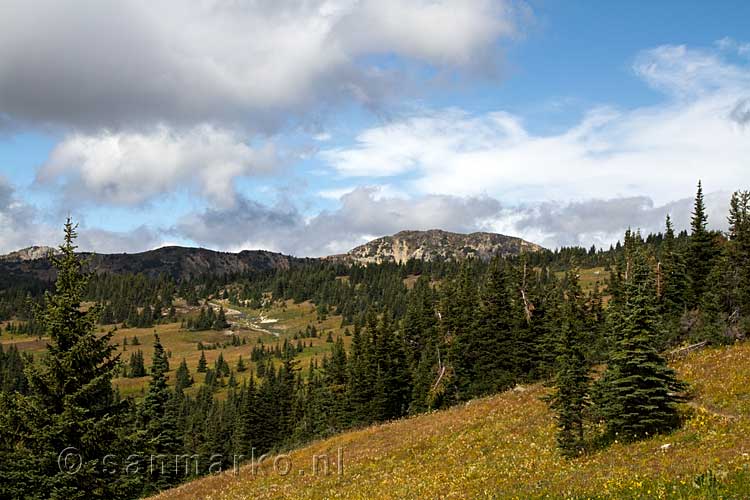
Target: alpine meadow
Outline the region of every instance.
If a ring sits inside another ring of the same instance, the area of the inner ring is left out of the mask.
[[[211,500],[277,499],[750,499],[750,3],[740,1],[628,3],[515,0],[436,0],[188,1],[6,0],[0,7],[0,499]]]

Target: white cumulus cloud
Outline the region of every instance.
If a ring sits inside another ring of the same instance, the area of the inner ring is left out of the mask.
[[[472,114],[459,109],[428,111],[365,130],[359,134],[353,146],[323,149],[320,157],[343,176],[385,178],[409,173],[411,193],[465,195],[489,194],[510,203],[554,200],[569,201],[646,195],[661,205],[680,198],[693,191],[697,180],[702,178],[712,190],[731,190],[746,185],[750,140],[750,129],[745,126],[750,95],[750,70],[749,66],[729,63],[713,52],[694,51],[681,46],[666,46],[643,52],[636,60],[634,70],[646,83],[666,92],[662,104],[626,110],[609,107],[591,109],[578,124],[556,134],[536,135],[527,130],[521,117],[504,112]]]
[[[259,175],[272,172],[279,162],[274,148],[268,144],[258,149],[250,147],[234,132],[205,125],[178,132],[162,125],[150,133],[104,131],[93,135],[75,134],[66,138],[56,146],[38,173],[39,183],[61,181],[70,201],[78,197],[103,203],[127,205],[144,203],[159,195],[164,195],[186,186],[218,205],[232,205],[235,195],[233,181],[240,176]]]

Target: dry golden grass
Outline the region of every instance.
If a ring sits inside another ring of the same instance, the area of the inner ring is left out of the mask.
[[[291,474],[284,476],[274,471],[271,459],[255,472],[249,467],[195,481],[157,496],[153,500],[284,498],[304,499],[453,498],[750,498],[750,456],[750,344],[719,348],[694,353],[674,364],[683,378],[692,384],[696,397],[684,408],[689,418],[681,430],[632,444],[617,443],[603,450],[569,461],[561,459],[555,448],[553,418],[540,398],[546,390],[538,385],[515,390],[446,410],[343,434],[291,452],[279,468],[292,464]],[[339,475],[333,465],[329,475],[311,475],[313,457],[326,454],[334,460],[340,448],[343,452],[343,472]],[[711,469],[719,479],[716,487],[699,487],[692,485],[696,476]]]

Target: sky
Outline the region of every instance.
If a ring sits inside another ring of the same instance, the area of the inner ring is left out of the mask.
[[[551,248],[570,245],[609,247],[630,226],[646,233],[660,231],[669,213],[679,229],[686,228],[698,179],[703,182],[711,227],[724,230],[730,192],[750,187],[750,1],[605,2],[590,0],[315,0],[279,2],[272,0],[124,0],[115,3],[84,0],[4,0],[0,5],[0,254],[31,245],[57,245],[66,216],[78,221],[80,249],[113,253],[142,251],[173,244],[225,250],[266,249],[301,256],[319,256],[343,252],[370,239],[404,230],[439,228],[459,232],[490,231],[519,236]]]

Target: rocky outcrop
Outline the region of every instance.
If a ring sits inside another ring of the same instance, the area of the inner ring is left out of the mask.
[[[434,260],[461,259],[472,257],[486,260],[496,255],[502,256],[517,255],[522,253],[540,251],[542,247],[519,238],[494,233],[480,232],[468,234],[455,233],[439,230],[430,230],[426,231],[403,231],[391,236],[379,238],[353,249],[346,254],[338,257],[362,263],[404,262],[410,259]]]
[[[11,261],[27,261],[47,258],[50,253],[57,253],[60,251],[55,248],[47,246],[33,246],[15,251],[4,255],[0,255],[0,260]]]

